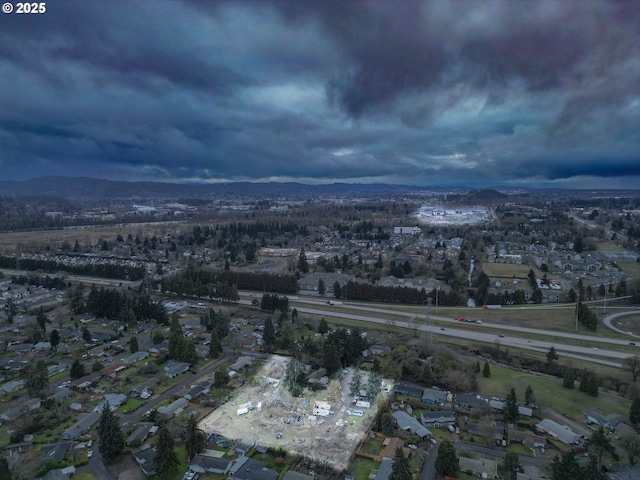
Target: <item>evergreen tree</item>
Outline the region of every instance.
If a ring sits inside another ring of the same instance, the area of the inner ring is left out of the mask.
[[[609,438],[601,425],[600,424],[591,436],[585,443],[585,447],[589,453],[589,455],[594,457],[596,461],[595,463],[598,471],[602,471],[602,460],[605,455],[617,461],[618,460],[618,456]]]
[[[582,480],[608,480],[608,476],[597,468],[597,463],[595,458],[590,457],[587,465],[582,468]]]
[[[505,421],[510,422],[516,422],[519,416],[517,399],[515,389],[512,387],[504,403],[504,415]]]
[[[57,329],[53,329],[50,334],[50,341],[51,347],[54,352],[57,352],[57,347],[60,341],[60,337],[59,333]]]
[[[133,336],[130,340],[129,343],[130,352],[133,353],[134,353],[138,352],[139,348],[137,337]]]
[[[157,472],[155,478],[162,480],[170,480],[176,472],[180,463],[179,459],[174,449],[174,441],[166,424],[162,423],[158,431],[158,438],[155,455],[153,463],[153,469]]]
[[[86,326],[82,328],[82,338],[84,342],[88,344],[92,343],[92,338],[90,333]]]
[[[481,371],[480,363],[479,360],[477,360],[476,365],[476,374],[479,374]]]
[[[322,317],[319,323],[318,329],[318,333],[323,334],[330,332],[329,331],[329,326],[324,317]]]
[[[305,383],[304,368],[301,362],[295,358],[292,358],[287,364],[283,384],[289,391],[293,397],[300,397],[303,392]]]
[[[563,387],[569,389],[573,389],[575,386],[575,377],[574,373],[573,368],[569,367],[565,367],[564,371],[563,380]]]
[[[360,395],[361,383],[361,377],[359,372],[355,372],[351,380],[349,385],[350,387],[350,395],[353,397]]]
[[[101,413],[100,422],[98,428],[98,434],[100,439],[99,450],[101,454],[107,462],[109,461],[124,448],[124,441],[117,418],[113,416],[109,402],[107,401],[104,405]]]
[[[198,429],[197,423],[195,415],[189,415],[187,423],[187,437],[185,443],[185,447],[188,460],[190,460],[197,454],[202,452],[206,446],[206,439],[204,433]]]
[[[9,298],[5,304],[5,311],[7,315],[7,323],[12,325],[14,317],[17,312],[17,309],[14,303],[12,298]]]
[[[12,480],[13,478],[12,473],[9,467],[8,461],[6,457],[2,456],[1,458],[0,456],[0,478],[4,480]]]
[[[36,319],[39,328],[43,334],[46,332],[46,324],[48,320],[47,316],[42,308],[39,309]]]
[[[454,445],[449,441],[443,441],[438,450],[438,455],[435,461],[435,469],[440,475],[453,477],[457,477],[459,470],[459,464]]]
[[[394,434],[395,426],[395,420],[392,414],[387,411],[381,416],[380,427],[380,433],[388,437],[392,436]]]
[[[630,408],[629,415],[629,419],[633,427],[637,429],[640,427],[640,395],[636,395],[633,399]]]
[[[318,281],[318,287],[317,285],[319,295],[322,296],[324,296],[326,292],[326,288],[324,280],[321,277]]]
[[[76,358],[72,364],[70,368],[70,377],[75,380],[76,379],[83,377],[85,374],[84,365],[82,364],[78,358]]]
[[[309,266],[304,249],[304,247],[302,247],[300,252],[297,266],[299,271],[305,274],[309,272]]]
[[[534,393],[532,387],[528,385],[525,391],[525,402],[526,406],[535,404],[535,398]]]
[[[488,378],[491,376],[490,367],[488,361],[485,361],[483,369],[483,377]]]
[[[44,391],[48,384],[48,371],[46,365],[42,360],[38,360],[37,362],[28,364],[21,372],[21,376],[24,381],[24,384],[28,392],[31,397],[36,397],[43,391]]]
[[[412,480],[413,476],[410,464],[407,458],[404,456],[402,447],[397,446],[392,465],[392,471],[389,477],[390,480]]]
[[[264,325],[263,336],[263,346],[264,350],[268,353],[272,352],[275,346],[276,339],[275,336],[275,329],[272,321],[269,316],[265,321]]]
[[[575,458],[575,454],[571,449],[559,456],[556,456],[552,464],[552,476],[553,480],[566,480],[570,479],[577,480],[582,478],[582,472],[580,466]]]
[[[558,355],[554,346],[552,344],[549,349],[546,355],[547,362],[549,366],[552,366],[557,359],[558,361]]]
[[[342,288],[339,282],[337,281],[335,281],[333,285],[333,293],[335,298],[341,298],[342,294]]]
[[[511,480],[516,480],[518,471],[520,466],[519,461],[519,455],[515,452],[507,452],[504,460],[503,467],[503,472],[504,478]]]
[[[211,332],[209,348],[209,355],[211,358],[215,358],[222,353],[223,349],[219,338],[216,330],[212,330]]]

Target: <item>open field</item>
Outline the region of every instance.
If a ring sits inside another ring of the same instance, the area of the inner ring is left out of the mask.
[[[95,245],[100,240],[114,241],[119,233],[125,238],[130,234],[135,238],[136,234],[141,237],[173,233],[188,227],[183,223],[176,222],[172,223],[165,222],[163,223],[123,224],[104,226],[91,226],[53,230],[42,230],[23,232],[5,232],[0,235],[0,252],[6,254],[15,253],[19,245],[23,252],[35,251],[39,252],[44,247],[48,245],[57,247],[66,242],[72,247],[77,239],[80,245]]]
[[[350,368],[340,379],[332,380],[327,389],[314,392],[306,390],[302,398],[294,398],[282,387],[287,358],[273,355],[266,361],[254,379],[239,389],[235,398],[220,407],[202,420],[199,425],[205,432],[218,434],[230,439],[252,438],[256,443],[275,448],[282,448],[290,452],[325,461],[338,470],[347,469],[352,452],[357,448],[375,414],[375,408],[363,408],[364,416],[348,415],[353,404],[349,392],[349,383],[353,372]],[[316,400],[329,402],[333,413],[327,416],[313,416],[313,405]],[[253,409],[239,416],[236,412],[241,405],[250,405]]]
[[[629,412],[630,401],[616,395],[601,391],[598,397],[592,397],[585,393],[579,391],[579,382],[577,381],[574,389],[563,388],[561,379],[540,375],[528,374],[504,368],[491,363],[491,375],[488,379],[479,374],[478,379],[481,394],[491,396],[506,397],[512,387],[515,388],[518,400],[524,400],[524,391],[529,384],[533,389],[537,404],[554,409],[579,421],[586,420],[584,412],[591,410],[598,410],[606,414],[615,413],[627,417]]]
[[[482,270],[491,278],[507,278],[511,279],[515,278],[522,279],[526,279],[529,272],[529,266],[518,264],[494,263],[489,263],[487,262],[482,264]]]

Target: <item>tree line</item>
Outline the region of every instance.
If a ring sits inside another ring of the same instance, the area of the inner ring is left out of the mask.
[[[277,293],[292,294],[297,292],[297,278],[292,275],[216,270],[209,270],[190,268],[174,276],[165,278],[161,283],[162,292],[169,292],[181,295],[206,297],[228,301],[238,301],[237,293],[238,289],[243,289]]]
[[[66,265],[59,263],[54,260],[36,259],[19,259],[21,269],[32,271],[36,271],[41,270],[48,273],[53,273],[62,271],[74,274],[126,280],[139,280],[143,278],[146,272],[145,267],[136,267],[119,265],[115,265],[107,263],[95,263],[84,265]],[[0,256],[0,268],[15,268],[16,264],[16,257]]]

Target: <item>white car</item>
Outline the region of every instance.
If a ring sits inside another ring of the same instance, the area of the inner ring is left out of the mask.
[[[409,449],[416,450],[417,448],[418,447],[414,444],[409,444],[407,445]]]
[[[87,454],[87,458],[91,458],[93,455],[93,451],[91,450],[89,450]]]

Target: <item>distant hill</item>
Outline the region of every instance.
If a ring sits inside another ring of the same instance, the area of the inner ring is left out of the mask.
[[[138,182],[116,181],[83,177],[47,176],[21,181],[0,181],[0,195],[17,197],[22,196],[47,196],[69,198],[90,198],[94,199],[125,198],[168,198],[185,197],[202,198],[214,196],[244,196],[248,194],[256,196],[292,196],[337,195],[375,193],[413,193],[437,190],[462,193],[469,190],[463,187],[433,188],[398,185],[372,184],[352,184],[338,183],[326,185],[310,185],[292,182],[286,183],[263,183],[237,182],[221,184],[184,184],[153,182]]]

